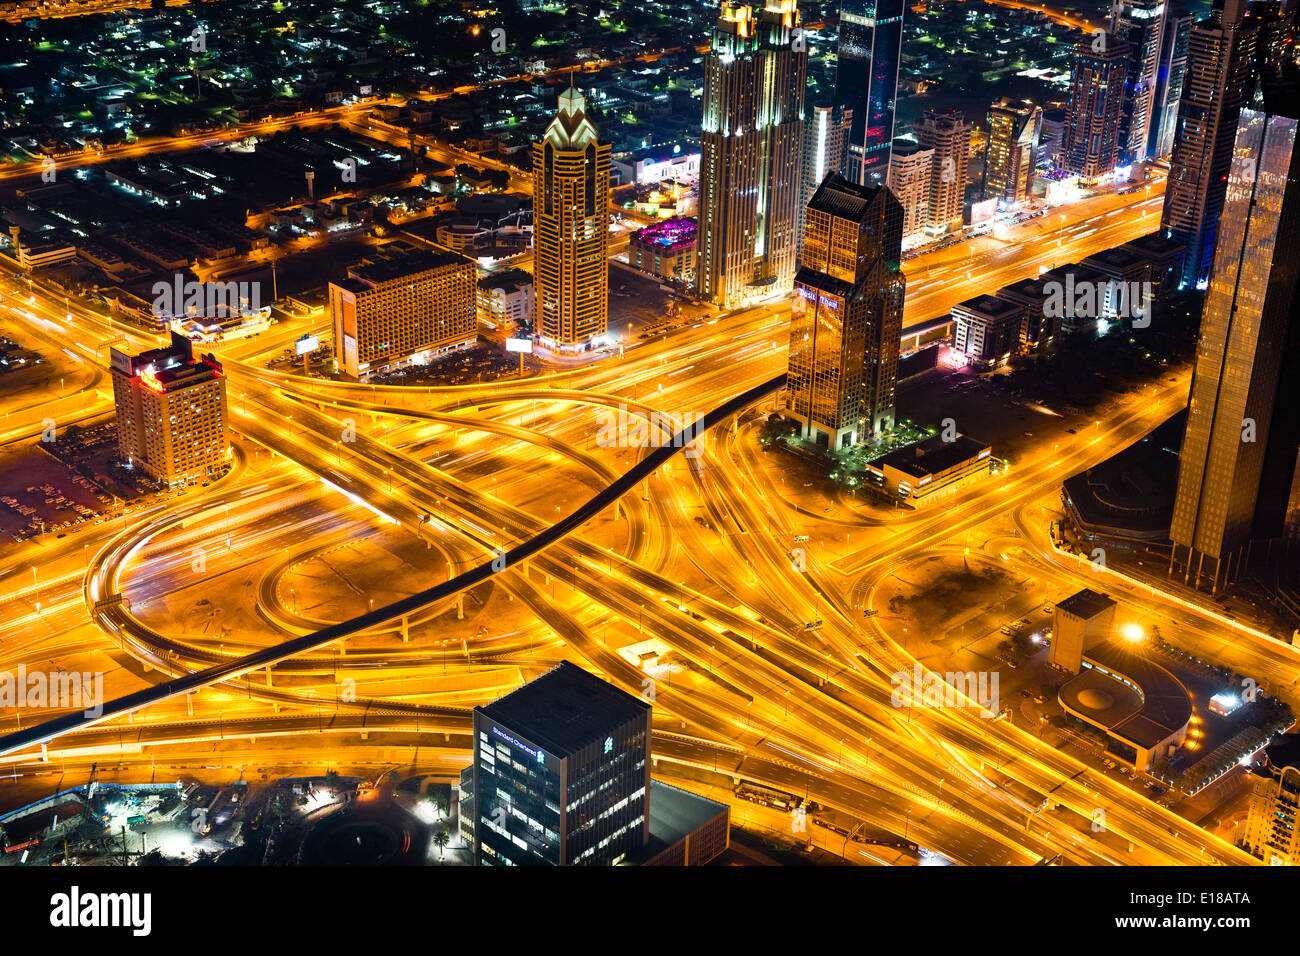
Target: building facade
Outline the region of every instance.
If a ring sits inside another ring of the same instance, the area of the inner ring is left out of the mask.
[[[1294,412],[1300,399],[1300,264],[1294,252],[1300,245],[1300,157],[1295,146],[1298,121],[1296,85],[1265,90],[1265,110],[1241,109],[1217,239],[1216,250],[1202,317],[1170,535],[1174,545],[1170,571],[1181,560],[1184,580],[1208,578],[1214,590],[1237,575],[1250,558],[1250,544],[1280,537],[1300,445],[1300,425]]]
[[[1250,775],[1250,792],[1247,815],[1238,843],[1251,854],[1264,860],[1271,865],[1300,866],[1300,828],[1297,824],[1297,811],[1300,807],[1300,766],[1289,765],[1275,768],[1266,768]]]
[[[170,485],[207,478],[228,461],[226,386],[222,367],[211,354],[195,359],[191,341],[173,330],[169,347],[146,351],[135,356],[110,348],[110,365],[113,384],[119,455],[129,464],[143,468],[152,478]]]
[[[817,106],[812,109],[805,124],[800,201],[798,205],[799,240],[802,244],[805,211],[810,198],[829,172],[846,173],[848,148],[853,112],[836,106]]]
[[[1167,0],[1168,4],[1161,40],[1161,52],[1157,74],[1148,142],[1148,156],[1152,158],[1167,158],[1173,150],[1179,107],[1185,80],[1190,32],[1195,19],[1186,9]]]
[[[562,349],[583,348],[604,337],[608,330],[608,273],[610,144],[600,142],[595,128],[586,115],[584,96],[571,87],[559,96],[559,110],[540,141],[533,143],[534,305],[535,335],[543,344]]]
[[[924,149],[914,141],[898,139],[893,146],[888,181],[888,187],[898,200],[903,209],[903,233],[904,243],[914,242],[925,235],[925,229],[928,223],[930,186],[935,153],[933,149]]]
[[[969,162],[971,129],[960,112],[944,113],[929,109],[915,131],[921,148],[933,152],[928,193],[926,232],[934,236],[960,232],[963,225],[964,198],[969,176]]]
[[[769,0],[761,10],[729,0],[723,5],[712,36],[712,48],[705,58],[695,290],[700,297],[728,310],[768,294],[787,290],[794,276],[798,249],[798,205],[801,195],[807,46],[794,42],[800,23],[795,0]]]
[[[1129,59],[1129,45],[1103,34],[1075,45],[1070,101],[1061,154],[1063,168],[1076,175],[1085,183],[1096,183],[1113,174],[1118,158],[1118,137]]]
[[[1117,139],[1118,161],[1122,166],[1145,161],[1148,157],[1152,123],[1157,119],[1155,98],[1162,51],[1163,33],[1168,16],[1168,0],[1114,0],[1110,17],[1110,36],[1128,44],[1129,55],[1120,113],[1120,121]]]
[[[489,275],[478,281],[477,290],[478,319],[498,329],[518,329],[522,327],[531,328],[535,299],[534,283],[532,275],[520,269],[511,269]]]
[[[420,249],[352,267],[343,281],[329,283],[329,307],[332,320],[335,354],[341,372],[362,381],[377,373],[411,363],[422,363],[431,357],[473,344],[477,340],[476,273],[473,261],[451,251]]]
[[[1244,19],[1246,0],[1215,0],[1209,17],[1193,26],[1189,34],[1186,70],[1160,225],[1166,235],[1187,247],[1182,283],[1184,287],[1204,287],[1209,278],[1240,109],[1251,97],[1256,81],[1255,48],[1258,36],[1257,25]]]
[[[955,305],[952,310],[955,348],[966,356],[972,367],[980,371],[993,370],[1006,364],[1021,349],[1021,339],[1025,316],[1024,306],[1010,299],[992,295],[980,295]]]
[[[836,104],[852,114],[848,148],[848,167],[843,171],[850,181],[863,185],[883,186],[887,179],[894,131],[899,69],[901,63],[905,0],[842,0],[840,8],[835,85]]]
[[[996,199],[1008,206],[1016,206],[1029,200],[1032,196],[1042,120],[1042,109],[1029,101],[1003,97],[993,103],[988,112],[989,135],[987,140],[983,193],[984,199]]]
[[[878,436],[893,428],[905,282],[900,268],[903,210],[888,188],[856,186],[838,173],[830,173],[809,202],[800,270],[796,277],[791,322],[787,406],[790,416],[800,422],[802,438],[835,450]]]
[[[565,661],[550,671],[491,704],[473,709],[473,805],[475,862],[479,865],[615,865],[640,852],[650,839],[650,705]]]
[[[628,256],[629,264],[642,271],[667,280],[690,284],[694,277],[696,248],[696,220],[685,218],[674,218],[647,227],[634,233],[629,237]]]

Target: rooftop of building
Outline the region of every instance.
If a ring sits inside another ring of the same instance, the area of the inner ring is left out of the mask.
[[[696,242],[697,225],[695,219],[675,217],[648,226],[632,234],[631,239],[641,242],[653,244],[665,248],[682,248]]]
[[[967,435],[959,434],[951,441],[945,441],[942,435],[936,435],[915,444],[893,451],[869,463],[878,469],[888,466],[917,478],[943,472],[961,463],[988,453],[991,446]]]
[[[999,319],[1017,313],[1022,309],[1020,304],[995,295],[983,294],[959,303],[953,310],[960,309],[973,315],[993,319]]]
[[[1099,683],[1096,688],[1100,695],[1110,694],[1117,698],[1122,696],[1119,688],[1132,689],[1117,678],[1123,677],[1141,689],[1141,708],[1136,712],[1122,716],[1113,723],[1102,721],[1114,735],[1135,745],[1147,748],[1154,747],[1187,726],[1192,715],[1192,702],[1184,685],[1168,670],[1145,656],[1141,648],[1108,639],[1084,652],[1084,660],[1092,664],[1091,671],[1101,670],[1110,683]],[[1067,690],[1076,685],[1085,674],[1081,674],[1062,687],[1061,694],[1064,702]],[[1104,708],[1099,712],[1110,715],[1111,711]],[[1094,702],[1105,702],[1099,697]]]
[[[1186,251],[1186,247],[1182,244],[1158,231],[1128,241],[1114,251],[1130,250],[1146,257],[1159,258],[1178,254]]]
[[[1036,276],[1017,281],[1001,288],[995,295],[1013,297],[1031,300],[1046,298],[1045,280]]]
[[[808,204],[808,209],[825,213],[837,218],[858,222],[863,221],[872,202],[884,187],[876,187],[854,184],[838,173],[831,171],[822,181],[814,193]]]
[[[478,285],[481,289],[488,290],[500,288],[508,293],[533,285],[533,276],[525,270],[512,268],[490,274],[479,280]]]
[[[565,660],[546,673],[509,694],[487,705],[476,708],[483,715],[527,737],[554,755],[562,757],[579,750],[605,735],[613,728],[642,717],[650,711],[650,705]]]
[[[726,805],[652,779],[649,794],[649,840],[628,862],[634,864],[651,859],[729,810]]]
[[[1089,619],[1117,605],[1114,600],[1105,595],[1087,588],[1085,588],[1063,600],[1057,602],[1057,608],[1079,617]]]
[[[349,270],[349,278],[367,287],[393,281],[422,272],[460,264],[472,264],[471,260],[451,250],[435,249],[417,249],[392,257],[353,266]]]

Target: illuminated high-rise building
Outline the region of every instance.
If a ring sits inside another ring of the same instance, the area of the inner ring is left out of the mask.
[[[1170,0],[1171,5],[1167,11],[1161,39],[1161,51],[1152,106],[1152,116],[1148,137],[1148,157],[1161,158],[1169,156],[1172,151],[1177,127],[1178,109],[1185,81],[1190,32],[1196,18],[1181,6],[1173,6]]]
[[[1003,97],[993,103],[988,112],[989,131],[986,152],[983,194],[984,199],[996,198],[1011,206],[1025,202],[1032,196],[1042,119],[1042,109],[1029,101]]]
[[[1200,331],[1170,535],[1174,545],[1171,568],[1181,559],[1184,580],[1208,578],[1214,590],[1237,575],[1258,545],[1281,537],[1300,441],[1300,267],[1300,151],[1296,150],[1298,90],[1291,84],[1266,90],[1263,110],[1244,108],[1240,112]],[[1271,544],[1257,549],[1267,554]]]
[[[933,151],[928,197],[926,232],[932,235],[961,232],[963,224],[964,197],[968,178],[971,128],[960,112],[942,113],[931,109],[925,113],[916,130],[921,149]]]
[[[1093,183],[1111,175],[1117,162],[1119,147],[1118,134],[1129,59],[1129,44],[1100,34],[1090,40],[1081,42],[1075,46],[1070,102],[1061,153],[1062,166],[1086,183]]]
[[[119,454],[124,461],[141,468],[153,478],[170,485],[210,477],[214,470],[228,461],[226,388],[222,367],[211,354],[195,359],[191,340],[173,330],[169,347],[150,350],[132,356],[113,347],[110,354]]]
[[[540,140],[533,143],[534,325],[538,339],[550,346],[567,349],[584,347],[606,335],[608,328],[608,257],[611,145],[600,141],[596,130],[586,114],[584,96],[571,86],[559,96],[559,110]]]
[[[1156,94],[1162,50],[1163,34],[1168,18],[1168,0],[1113,0],[1110,18],[1110,37],[1128,44],[1128,66],[1121,103],[1119,130],[1117,136],[1118,162],[1124,165],[1145,161],[1148,157],[1149,143],[1152,123],[1156,120]]]
[[[902,206],[903,212],[903,237],[904,241],[923,235],[928,221],[930,188],[934,155],[934,149],[924,149],[915,141],[900,139],[893,144],[890,168],[887,185]]]
[[[795,0],[771,0],[761,9],[728,0],[723,5],[712,36],[712,47],[705,59],[695,288],[699,296],[727,310],[769,293],[788,290],[796,268],[801,175],[803,164],[804,99],[807,58]]]
[[[901,60],[905,0],[841,0],[836,70],[836,101],[844,109],[852,112],[846,175],[851,181],[866,185],[883,185],[886,181],[894,132],[898,77]]]
[[[888,188],[855,185],[838,173],[829,173],[808,204],[800,269],[795,279],[787,384],[789,416],[801,423],[801,437],[834,450],[878,436],[893,428],[905,282],[900,268],[903,210]]]
[[[801,184],[801,194],[797,209],[801,242],[805,209],[814,192],[830,171],[844,173],[847,160],[848,136],[851,128],[852,114],[834,106],[819,106],[812,109],[805,124],[803,152],[804,157]]]
[[[1167,236],[1187,247],[1182,283],[1185,287],[1205,286],[1213,259],[1239,110],[1249,101],[1255,86],[1256,65],[1255,54],[1258,25],[1244,20],[1245,0],[1215,0],[1209,17],[1192,26],[1188,43],[1187,65],[1160,226]]]

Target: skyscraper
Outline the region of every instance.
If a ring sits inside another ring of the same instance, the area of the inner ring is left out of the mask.
[[[130,355],[112,347],[110,354],[119,454],[124,460],[138,466],[159,482],[174,484],[207,477],[228,459],[226,388],[222,367],[211,354],[195,360],[191,340],[172,330],[170,346]]]
[[[922,149],[915,141],[899,139],[893,145],[887,186],[902,205],[903,213],[903,242],[923,234],[928,221],[929,203],[929,193],[934,157],[934,149]]]
[[[849,165],[846,175],[851,181],[866,185],[883,185],[887,174],[894,131],[895,105],[901,57],[905,0],[841,0],[836,71],[836,101],[842,108],[852,111],[853,117],[849,143]]]
[[[1172,152],[1177,124],[1178,108],[1184,87],[1190,31],[1195,19],[1184,7],[1171,5],[1167,11],[1161,42],[1161,49],[1148,138],[1148,156],[1154,158],[1166,157]]]
[[[1294,252],[1300,245],[1300,152],[1295,147],[1298,121],[1296,85],[1266,89],[1264,110],[1241,109],[1200,330],[1171,529],[1174,547],[1170,567],[1182,556],[1185,580],[1212,574],[1213,589],[1235,576],[1251,555],[1250,544],[1280,537],[1300,445],[1300,422],[1295,413],[1300,398],[1300,260]]]
[[[942,113],[929,109],[916,129],[921,148],[933,151],[928,198],[926,230],[931,235],[960,232],[962,228],[965,189],[968,181],[970,145],[970,125],[965,123],[960,112]]]
[[[1245,0],[1215,0],[1209,17],[1190,29],[1187,65],[1160,226],[1166,235],[1187,247],[1182,284],[1189,287],[1203,286],[1209,276],[1240,107],[1249,102],[1255,83],[1255,48],[1258,26],[1243,20]]]
[[[583,94],[571,87],[559,96],[559,110],[541,139],[533,144],[533,189],[535,321],[536,334],[544,343],[562,348],[581,347],[606,334],[608,326],[608,258],[610,145],[599,141],[597,132],[586,114]]]
[[[1118,157],[1118,136],[1125,81],[1128,71],[1129,45],[1101,34],[1090,40],[1081,42],[1075,46],[1070,102],[1061,153],[1064,168],[1086,182],[1095,182],[1112,174]]]
[[[495,702],[473,709],[473,797],[475,862],[480,865],[615,865],[644,847],[650,836],[650,763],[651,705],[564,661],[545,674]]]
[[[903,209],[888,188],[855,185],[838,173],[829,173],[809,202],[800,269],[796,277],[791,326],[787,406],[792,417],[801,423],[801,437],[837,450],[893,429],[905,283],[900,267]]]
[[[1027,201],[1032,195],[1042,119],[1042,109],[1028,100],[1015,100],[1004,97],[992,103],[988,112],[989,132],[986,153],[983,192],[984,199],[996,198],[1012,205]]]
[[[1163,32],[1168,16],[1168,0],[1114,0],[1111,11],[1110,28],[1111,38],[1128,43],[1128,65],[1121,104],[1119,129],[1117,136],[1118,159],[1122,165],[1147,160],[1151,127],[1156,118],[1156,93],[1162,49]]]
[[[769,0],[760,12],[742,3],[725,0],[713,33],[711,50],[705,59],[701,153],[699,220],[695,287],[699,296],[727,310],[770,292],[787,290],[795,272],[803,146],[806,58],[795,0]]]
[[[805,209],[814,192],[830,171],[845,173],[847,158],[848,137],[851,128],[852,114],[834,106],[817,106],[812,109],[805,125],[803,144],[803,166],[801,178],[801,194],[797,209],[801,242]]]

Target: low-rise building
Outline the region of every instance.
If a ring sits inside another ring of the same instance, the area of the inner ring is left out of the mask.
[[[1003,365],[1020,350],[1022,327],[1025,316],[1025,307],[1015,301],[994,295],[981,295],[955,305],[952,310],[955,348],[966,356],[972,367],[982,371],[994,369]]]
[[[690,283],[694,278],[696,247],[696,222],[692,219],[674,218],[647,227],[632,234],[629,238],[629,263],[642,271],[662,278]]]
[[[940,434],[872,460],[866,466],[868,476],[901,502],[913,507],[923,506],[966,487],[990,472],[991,463],[991,446],[968,436],[958,433],[951,436]]]

